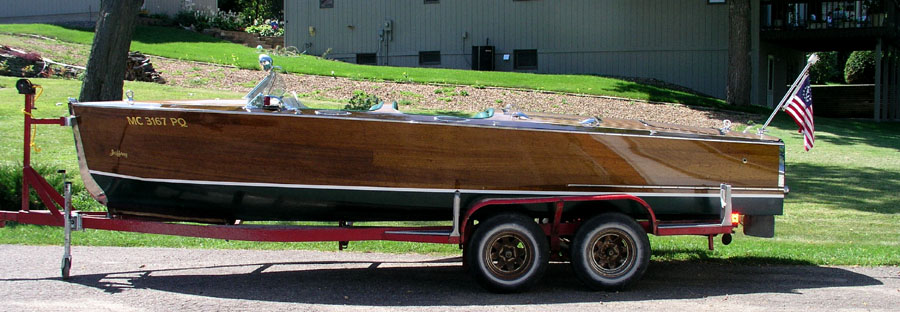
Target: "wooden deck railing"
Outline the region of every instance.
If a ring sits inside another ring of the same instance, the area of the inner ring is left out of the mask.
[[[762,0],[760,8],[760,27],[762,31],[782,31],[801,30],[875,28],[896,27],[897,1],[893,0],[866,0],[844,1],[806,0]]]

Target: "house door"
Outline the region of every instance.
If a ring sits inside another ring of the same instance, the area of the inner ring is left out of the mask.
[[[767,62],[767,74],[766,91],[767,107],[774,107],[775,103],[774,103],[775,67],[775,59],[773,55],[768,55]]]

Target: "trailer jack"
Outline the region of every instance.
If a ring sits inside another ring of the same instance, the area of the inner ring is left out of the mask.
[[[71,251],[71,233],[73,225],[73,221],[71,213],[71,182],[66,181],[64,187],[64,214],[63,218],[64,224],[64,252],[62,257],[61,272],[62,279],[66,280],[69,279],[72,260]]]

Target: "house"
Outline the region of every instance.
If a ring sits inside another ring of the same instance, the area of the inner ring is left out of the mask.
[[[0,23],[35,23],[58,22],[88,21],[96,19],[100,5],[100,0],[69,0],[65,1],[51,0],[41,0],[19,1],[5,0],[3,4],[4,9],[0,11]]]
[[[68,0],[64,1],[54,0],[39,0],[21,1],[3,0],[4,10],[0,11],[0,23],[47,23],[95,21],[99,10],[101,0]],[[213,12],[217,11],[218,0],[144,0],[144,8],[150,14],[160,14],[173,15],[182,10],[192,10]]]
[[[286,44],[306,52],[352,63],[397,66],[412,66],[548,73],[594,74],[612,76],[652,78],[679,85],[719,98],[726,97],[729,51],[729,15],[726,0],[421,0],[285,0]],[[812,51],[881,49],[893,51],[892,40],[897,37],[891,13],[877,22],[866,10],[874,1],[885,10],[896,10],[895,0],[828,1],[808,0],[751,0],[751,103],[772,107],[777,104],[804,65],[806,53]],[[880,62],[884,74],[896,72],[896,64]],[[893,104],[881,99],[882,111],[900,102],[885,95]],[[829,16],[835,17],[820,28],[818,23]],[[863,15],[869,19],[858,24]]]

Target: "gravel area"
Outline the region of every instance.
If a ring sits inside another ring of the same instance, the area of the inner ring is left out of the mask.
[[[760,119],[764,116],[737,112],[712,110],[668,103],[650,103],[642,101],[583,95],[567,94],[498,88],[491,88],[369,81],[344,78],[291,74],[283,75],[289,90],[297,93],[302,97],[324,100],[345,101],[351,98],[354,91],[359,90],[376,95],[387,102],[396,101],[401,104],[400,110],[419,109],[475,112],[492,107],[500,108],[508,104],[516,105],[521,111],[547,112],[607,118],[624,118],[705,127],[722,127],[722,119],[730,119],[735,125],[746,124],[748,120]],[[264,76],[264,72],[224,66],[167,59],[155,57],[152,62],[169,84],[186,87],[201,87],[240,92],[246,92]]]

